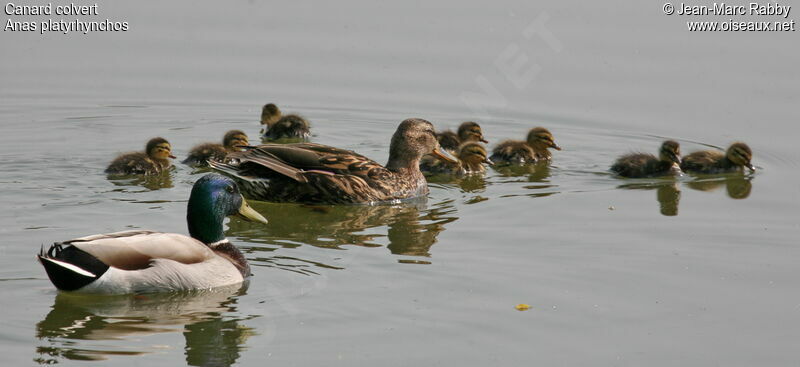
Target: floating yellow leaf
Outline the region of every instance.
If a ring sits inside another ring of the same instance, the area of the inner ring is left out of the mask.
[[[525,311],[531,308],[531,306],[527,304],[519,304],[514,307],[519,311]]]

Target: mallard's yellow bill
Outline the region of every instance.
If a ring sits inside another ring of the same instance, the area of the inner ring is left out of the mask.
[[[239,208],[237,215],[241,218],[250,221],[259,222],[264,224],[268,224],[268,220],[259,213],[250,207],[246,200],[242,197],[242,203]]]

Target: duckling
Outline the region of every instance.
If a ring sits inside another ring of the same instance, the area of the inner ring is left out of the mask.
[[[534,163],[542,161],[549,161],[551,158],[551,154],[548,148],[552,148],[556,150],[562,150],[554,141],[553,135],[545,128],[541,127],[536,127],[529,131],[526,141],[508,140],[502,142],[495,147],[490,158],[493,162],[497,163],[501,162],[509,164],[517,164]]]
[[[295,139],[299,138],[305,140],[310,137],[310,126],[307,120],[300,116],[295,114],[283,115],[279,108],[274,103],[268,103],[262,109],[261,121],[262,127],[262,139],[269,140],[275,140],[284,138]]]
[[[370,203],[388,202],[416,197],[428,193],[427,183],[419,168],[421,156],[431,153],[451,162],[457,161],[439,146],[431,123],[425,120],[412,118],[404,121],[400,124],[392,137],[389,149],[389,160],[385,167],[355,152],[324,145],[311,143],[277,144],[264,144],[242,152],[235,152],[228,155],[227,162],[210,162],[210,167],[236,179],[244,193],[251,198],[259,200],[316,204]]]
[[[471,141],[477,141],[485,143],[489,142],[484,139],[480,125],[475,122],[468,121],[462,123],[459,127],[456,134],[450,130],[446,130],[436,134],[438,140],[443,149],[445,149],[452,153],[457,152],[460,145],[463,143]]]
[[[165,138],[157,137],[148,141],[144,152],[133,152],[120,155],[111,162],[105,171],[106,173],[114,175],[128,175],[133,174],[156,175],[167,170],[172,166],[170,160],[176,158],[171,152],[171,145]]]
[[[610,167],[611,171],[615,172],[621,176],[633,178],[644,177],[650,177],[674,174],[680,174],[679,164],[681,163],[679,142],[668,140],[662,143],[658,157],[651,154],[643,153],[633,153],[622,156]]]
[[[188,156],[182,163],[192,166],[207,166],[209,160],[223,160],[228,153],[241,150],[241,147],[249,145],[248,137],[245,133],[239,130],[230,130],[223,136],[222,144],[210,143],[205,143],[195,146],[190,152]]]
[[[462,144],[457,150],[458,163],[453,164],[448,163],[429,155],[424,156],[420,164],[420,168],[422,172],[434,174],[439,173],[453,174],[461,176],[466,174],[481,173],[485,172],[484,162],[485,163],[493,166],[493,162],[487,157],[487,152],[483,145],[474,141],[469,141]]]
[[[680,168],[686,172],[699,173],[712,173],[741,172],[745,166],[752,172],[755,171],[755,167],[751,164],[752,152],[748,145],[742,142],[733,142],[724,154],[719,151],[709,150],[694,152],[684,157]]]
[[[187,221],[190,237],[182,234],[138,230],[92,235],[53,244],[46,252],[43,247],[37,257],[53,284],[60,290],[87,293],[111,293],[115,294],[203,289],[242,283],[250,274],[250,268],[243,254],[225,238],[223,224],[225,216],[238,215],[246,219],[267,224],[267,220],[248,205],[231,179],[218,174],[208,174],[199,179],[192,188],[187,207]]]

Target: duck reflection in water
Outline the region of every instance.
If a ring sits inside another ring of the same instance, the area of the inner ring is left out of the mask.
[[[173,186],[172,180],[173,168],[165,172],[162,172],[156,175],[127,175],[123,176],[117,175],[108,175],[107,178],[110,182],[116,186],[126,187],[129,186],[137,186],[145,188],[149,191],[153,191],[161,189],[172,188]]]
[[[296,248],[305,244],[321,248],[336,249],[344,249],[348,245],[368,247],[387,247],[392,254],[418,256],[430,256],[429,249],[434,244],[439,233],[445,229],[445,225],[458,219],[453,203],[449,201],[427,207],[424,199],[393,205],[378,205],[374,206],[358,205],[305,205],[259,202],[251,203],[256,210],[276,210],[283,214],[270,220],[269,224],[262,226],[249,226],[233,218],[229,224],[228,236],[234,236],[244,242],[281,246],[277,248],[269,246],[242,246],[242,250],[248,257],[248,261],[254,266],[282,267],[286,270],[317,274],[314,270],[308,270],[309,266],[325,268],[342,269],[336,266],[306,259],[289,258],[284,256],[279,257],[283,265],[278,265],[277,257],[265,257],[262,253],[282,248]],[[301,267],[287,265],[287,260],[294,260],[305,265]],[[262,256],[252,257],[254,253]]]
[[[670,180],[668,181],[649,183],[637,183],[621,185],[617,187],[622,189],[643,190],[656,190],[656,198],[660,207],[660,213],[665,216],[676,216],[678,213],[678,208],[681,195],[681,191],[678,182]]]
[[[744,199],[749,197],[752,189],[752,176],[734,173],[730,174],[704,177],[700,175],[697,180],[689,182],[686,185],[690,188],[700,191],[714,191],[724,186],[726,187],[726,191],[728,196],[733,199]]]
[[[231,366],[238,359],[247,339],[255,334],[254,330],[241,324],[242,320],[228,315],[235,314],[237,299],[246,292],[246,284],[200,291],[134,295],[105,296],[59,293],[51,310],[44,319],[36,325],[36,337],[47,344],[36,348],[38,357],[34,360],[40,364],[52,364],[70,360],[105,360],[113,356],[140,355],[164,351],[162,347],[155,346],[156,342],[150,344],[136,345],[139,341],[147,342],[147,336],[168,333],[183,334],[185,341],[185,354],[188,365],[199,366]]]

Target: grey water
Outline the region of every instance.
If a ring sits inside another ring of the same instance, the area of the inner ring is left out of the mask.
[[[666,16],[660,3],[630,2],[513,1],[478,4],[458,2],[220,2],[101,2],[96,20],[128,21],[129,31],[77,33],[0,32],[0,189],[0,355],[4,365],[224,366],[285,365],[596,365],[781,366],[798,364],[800,333],[800,245],[799,93],[797,32],[687,32],[686,20],[724,20],[728,18]],[[84,235],[137,228],[186,233],[185,208],[191,184],[203,174],[179,163],[169,175],[146,179],[109,180],[102,171],[115,154],[141,149],[151,136],[167,137],[180,159],[197,143],[220,140],[226,130],[241,129],[258,143],[260,107],[269,101],[312,121],[312,141],[357,151],[382,163],[387,159],[389,138],[402,119],[419,116],[450,130],[466,119],[480,122],[490,147],[504,139],[522,139],[530,127],[547,126],[563,150],[555,152],[551,164],[511,170],[490,169],[486,175],[461,179],[431,178],[429,197],[413,204],[368,206],[311,206],[254,202],[253,206],[271,221],[267,226],[230,219],[225,234],[246,254],[255,274],[246,286],[176,294],[103,297],[59,294],[33,256],[43,245]],[[654,152],[665,138],[678,140],[685,153],[701,149],[722,149],[735,140],[745,140],[754,151],[755,174],[622,180],[606,170],[618,155],[632,151]],[[74,18],[51,15],[24,19]],[[779,20],[766,16],[742,20]]]

